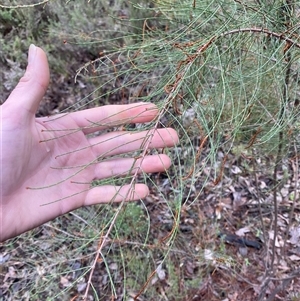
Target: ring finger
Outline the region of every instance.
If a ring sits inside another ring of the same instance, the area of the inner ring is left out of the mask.
[[[178,141],[178,137],[176,131],[169,128],[164,129],[152,130],[133,133],[127,132],[111,132],[94,138],[90,138],[89,141],[95,154],[98,158],[122,154],[129,153],[134,151],[143,149],[149,142],[148,149],[170,147],[175,145]]]

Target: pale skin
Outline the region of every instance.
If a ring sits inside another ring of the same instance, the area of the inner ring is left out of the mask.
[[[177,133],[172,129],[163,129],[130,133],[120,130],[92,137],[86,135],[100,131],[113,125],[119,125],[127,123],[147,123],[157,116],[158,110],[154,104],[139,103],[127,105],[109,105],[62,115],[40,118],[35,117],[36,112],[49,84],[49,69],[46,55],[41,48],[31,45],[29,53],[28,64],[25,74],[4,104],[0,108],[0,241],[4,241],[36,227],[57,217],[80,207],[101,203],[129,201],[142,199],[150,192],[146,184],[138,183],[133,186],[127,185],[120,187],[111,185],[99,186],[92,189],[90,183],[96,179],[103,179],[113,176],[122,176],[128,173],[142,172],[149,173],[164,171],[170,166],[171,162],[169,157],[163,154],[159,155],[148,155],[143,158],[105,158],[112,155],[122,155],[144,147],[149,136],[153,135],[149,148],[161,148],[174,146],[178,141]]]

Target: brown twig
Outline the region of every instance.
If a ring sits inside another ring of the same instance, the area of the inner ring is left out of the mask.
[[[263,236],[263,240],[264,244],[266,244],[267,238],[267,233],[264,220],[263,217],[262,206],[261,202],[262,198],[261,192],[259,186],[257,174],[257,167],[256,160],[256,156],[254,153],[254,149],[253,151],[253,155],[251,159],[251,160],[253,164],[253,170],[255,182],[255,185],[257,193],[258,202],[259,216],[262,228]]]
[[[218,184],[222,179],[225,166],[226,161],[227,159],[227,155],[225,155],[222,161],[220,171],[218,177],[214,180],[214,184],[215,186],[218,185]]]
[[[295,184],[294,191],[294,196],[292,205],[291,209],[289,213],[288,221],[289,221],[287,226],[286,228],[286,232],[284,238],[283,251],[283,255],[286,256],[286,245],[290,229],[292,222],[292,218],[294,214],[295,209],[298,199],[299,195],[298,190],[299,167],[299,162],[298,158],[297,147],[294,142],[295,157],[290,160],[291,162],[292,167],[293,171],[293,180]]]
[[[134,191],[134,184],[141,169],[141,166],[150,146],[150,144],[154,135],[154,133],[157,128],[158,123],[153,129],[149,131],[149,135],[147,135],[147,140],[144,146],[144,149],[141,155],[141,162],[139,166],[137,168],[133,176],[129,186],[130,188],[124,197],[114,216],[108,229],[104,236],[100,235],[97,252],[93,263],[90,272],[85,293],[83,299],[87,301],[88,292],[92,282],[92,277],[94,273],[94,271],[100,255],[101,255],[103,247],[105,246],[109,239],[109,236],[121,211],[124,205],[126,199],[130,199],[130,194],[135,192]]]
[[[148,285],[151,280],[155,274],[156,272],[156,268],[150,275],[146,281],[143,286],[139,291],[134,297],[134,301],[138,300],[139,297],[143,292]]]
[[[256,140],[258,135],[262,132],[262,130],[260,126],[255,132],[250,139],[250,140],[248,144],[245,148],[246,149],[250,149],[248,148],[252,147]]]
[[[206,135],[203,139],[195,156],[195,161],[196,163],[198,159],[199,159],[202,152],[204,146],[208,138],[208,135]],[[194,170],[194,166],[193,165],[187,175],[182,178],[182,180],[187,180],[192,174]]]
[[[129,185],[130,188],[127,193],[124,197],[113,218],[108,229],[104,235],[100,235],[98,246],[96,255],[91,268],[87,285],[84,296],[83,295],[83,300],[87,300],[88,292],[90,287],[92,283],[92,277],[94,273],[96,267],[96,263],[98,262],[100,255],[101,257],[103,247],[110,241],[109,236],[123,207],[125,203],[125,200],[129,198],[130,194],[134,192],[134,185],[138,176],[139,172],[141,171],[141,167],[144,159],[150,148],[151,143],[155,132],[158,128],[162,117],[168,109],[170,102],[172,98],[172,93],[165,103],[165,106],[161,110],[157,117],[154,125],[152,129],[150,129],[146,139],[144,143],[142,144],[141,149],[143,150],[140,156],[141,160],[139,165],[136,170],[132,176],[132,179]]]
[[[299,278],[300,273],[300,269],[298,269],[294,271],[289,275],[291,276],[284,278],[286,279],[282,279],[282,283],[276,287],[272,293],[271,293],[267,299],[264,300],[268,301],[272,301],[275,300],[277,294],[285,289],[290,283],[293,279],[298,278]]]
[[[167,239],[173,235],[176,230],[178,226],[178,220],[179,212],[177,209],[175,215],[174,220],[174,224],[170,232],[165,236],[159,240],[160,245],[161,244],[164,243]]]
[[[280,129],[278,136],[279,143],[275,160],[275,164],[273,172],[273,180],[274,184],[273,191],[274,217],[274,233],[272,242],[271,247],[272,251],[271,260],[270,264],[267,269],[264,281],[264,284],[261,289],[258,300],[265,300],[265,296],[268,285],[270,281],[270,277],[275,273],[274,269],[276,253],[276,241],[278,233],[278,200],[277,195],[278,189],[277,176],[282,159],[283,155],[284,141],[284,133],[283,129]],[[278,122],[279,126],[283,125],[284,119],[285,108],[289,98],[288,93],[288,89],[290,80],[292,59],[291,52],[289,51],[285,51],[284,54],[285,61],[287,62],[287,67],[285,72],[285,76],[282,89],[283,91],[283,100],[279,111]],[[297,43],[284,35],[280,35],[272,33],[271,35],[284,40],[292,45],[299,47]],[[274,292],[269,296],[268,300],[270,301],[274,299],[280,287],[279,288],[274,290]],[[288,30],[290,26],[291,16],[287,14],[286,21],[286,26]],[[285,4],[292,10],[293,6],[293,2],[290,0],[286,0]],[[285,7],[283,6],[281,10],[281,15],[285,17],[286,15]],[[283,287],[286,285],[284,280],[281,285]]]
[[[246,32],[253,33],[263,33],[268,35],[290,43],[292,45],[298,47],[296,48],[300,48],[300,43],[298,43],[294,40],[289,37],[286,36],[286,35],[274,32],[264,28],[240,28],[242,29],[237,29],[226,32],[218,36],[218,39],[225,36],[230,35]]]

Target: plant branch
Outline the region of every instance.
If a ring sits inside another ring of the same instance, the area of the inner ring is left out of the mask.
[[[137,179],[138,175],[141,170],[142,163],[150,148],[150,145],[153,138],[155,132],[158,128],[161,119],[167,109],[169,102],[166,102],[165,106],[160,112],[154,125],[152,129],[150,129],[143,147],[143,151],[139,158],[142,159],[140,163],[132,177],[132,179],[129,185],[129,189],[119,206],[111,222],[109,227],[104,236],[100,235],[100,239],[99,239],[97,252],[91,268],[87,285],[84,296],[83,295],[83,300],[87,300],[88,294],[89,289],[92,283],[92,277],[94,273],[95,268],[100,256],[101,256],[103,247],[110,241],[109,236],[124,205],[126,200],[130,194],[134,192],[134,185]]]
[[[294,146],[295,154],[294,156],[295,160],[291,159],[291,163],[293,171],[293,180],[295,184],[294,191],[292,206],[290,211],[288,220],[289,222],[287,226],[286,231],[284,238],[284,243],[283,248],[284,257],[286,254],[286,246],[287,240],[291,226],[295,208],[296,206],[299,195],[298,190],[299,167],[299,164],[297,148],[294,142]]]

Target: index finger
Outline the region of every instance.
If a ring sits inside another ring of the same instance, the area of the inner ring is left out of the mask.
[[[82,130],[84,134],[88,134],[114,126],[118,126],[123,124],[140,123],[148,122],[152,120],[157,116],[158,112],[156,105],[149,103],[133,103],[135,104],[121,105],[109,105],[85,110],[72,113],[69,115],[76,123]]]

